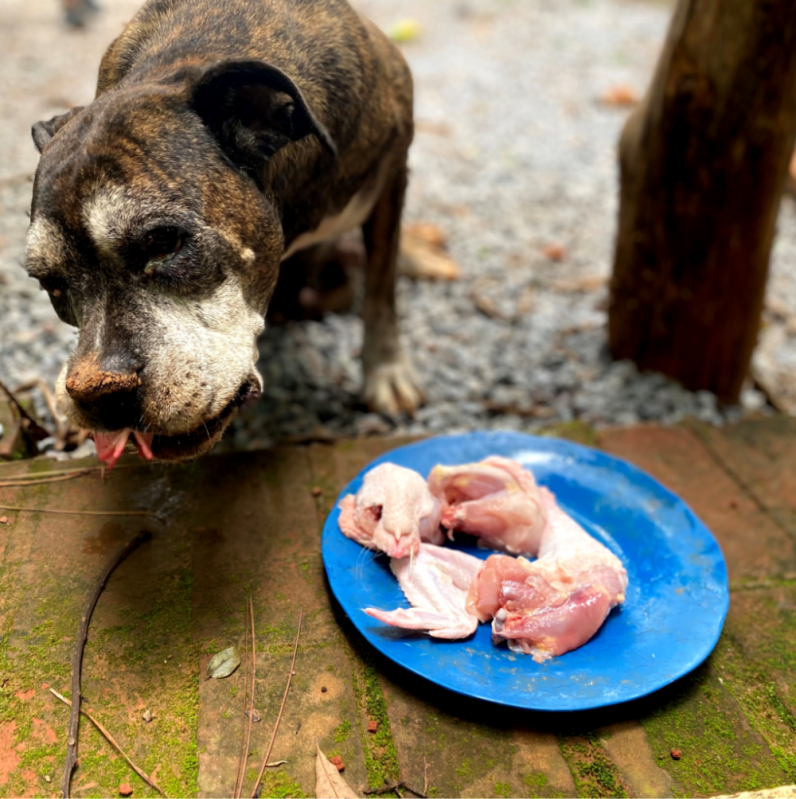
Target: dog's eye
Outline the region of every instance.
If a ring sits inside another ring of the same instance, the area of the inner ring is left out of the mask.
[[[184,239],[184,233],[177,227],[160,227],[149,232],[144,239],[144,259],[146,264],[145,271],[148,275],[158,266],[176,254],[181,249]]]
[[[68,324],[76,326],[77,325],[69,295],[67,283],[63,278],[57,277],[46,277],[39,280],[41,288],[48,293],[52,304],[57,314],[62,320]]]

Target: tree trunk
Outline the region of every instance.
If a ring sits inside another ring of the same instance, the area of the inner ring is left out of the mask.
[[[655,75],[644,100],[628,120],[620,140],[621,201],[609,315],[609,343],[613,357],[633,359],[640,368],[665,372],[691,389],[709,389],[728,402],[737,401],[757,338],[770,253],[780,200],[796,133],[796,7],[792,0],[679,0]]]

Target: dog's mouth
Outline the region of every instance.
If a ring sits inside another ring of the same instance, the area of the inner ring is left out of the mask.
[[[210,450],[221,437],[224,431],[242,405],[256,400],[260,395],[260,390],[256,380],[252,378],[244,383],[233,398],[220,413],[190,431],[173,435],[165,435],[128,429],[110,432],[95,431],[94,437],[98,458],[112,468],[125,449],[131,437],[137,448],[140,457],[147,460],[170,461],[189,460],[200,456]]]

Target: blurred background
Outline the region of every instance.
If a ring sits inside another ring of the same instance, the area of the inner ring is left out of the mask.
[[[323,313],[323,301],[304,319],[277,318],[260,340],[264,398],[235,422],[222,447],[258,448],[274,443],[394,432],[416,434],[496,427],[534,431],[575,424],[588,428],[651,421],[670,425],[689,415],[717,425],[751,413],[796,412],[796,203],[786,194],[780,209],[760,338],[739,404],[723,405],[708,391],[690,392],[658,373],[640,373],[630,361],[612,361],[607,350],[606,320],[618,206],[617,142],[626,117],[644,94],[663,45],[674,4],[661,0],[361,0],[353,4],[397,40],[416,78],[416,119],[399,298],[404,342],[424,383],[428,401],[415,417],[394,420],[370,413],[359,404],[361,324],[356,311],[356,278],[353,307],[342,313]],[[0,379],[12,389],[39,381],[51,386],[77,336],[57,319],[47,298],[22,269],[32,178],[38,157],[30,137],[30,124],[92,100],[101,54],[141,4],[138,0],[108,0],[79,27],[66,26],[58,0],[3,0],[0,10],[0,84],[4,113],[0,133]],[[29,394],[45,422],[50,418],[43,392],[37,388]]]

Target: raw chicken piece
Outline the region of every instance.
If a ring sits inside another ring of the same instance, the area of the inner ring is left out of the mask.
[[[465,606],[483,622],[493,617],[493,642],[506,640],[513,651],[531,654],[537,663],[575,649],[587,642],[601,626],[611,609],[624,601],[628,582],[626,571],[617,557],[592,537],[558,506],[554,496],[546,488],[539,488],[548,522],[540,543],[538,560],[532,563],[521,557],[516,559],[501,555],[490,556],[472,583]]]
[[[114,433],[95,432],[94,437],[98,458],[106,463],[111,469],[122,454],[131,433],[136,444],[140,457],[149,460],[153,459],[151,444],[154,437],[153,433],[143,433],[129,429],[113,432]]]
[[[436,465],[429,475],[429,488],[442,504],[441,522],[449,531],[449,537],[453,540],[453,531],[460,531],[478,536],[485,547],[505,550],[515,554],[535,554],[538,550],[547,519],[537,485],[532,474],[515,461],[493,455],[480,462],[455,466]]]
[[[371,608],[364,609],[367,614],[393,626],[409,629],[426,631],[433,637],[449,639],[464,638],[474,633],[478,624],[478,619],[464,607],[468,591],[482,563],[479,559],[455,550],[422,543],[415,558],[391,559],[390,566],[412,608],[384,611]]]
[[[417,472],[391,463],[383,463],[366,473],[362,486],[356,495],[347,495],[340,503],[339,525],[343,534],[368,548],[382,551],[394,558],[403,558],[417,553],[421,540],[441,545],[444,540],[444,535],[439,526],[440,514],[440,503],[430,492],[425,481]]]

